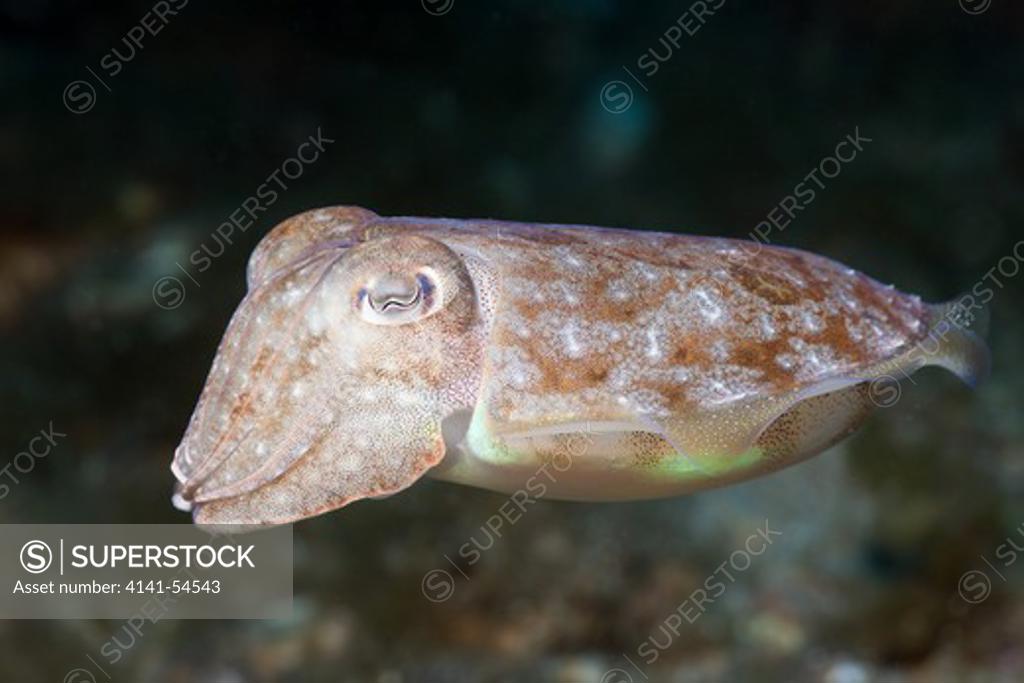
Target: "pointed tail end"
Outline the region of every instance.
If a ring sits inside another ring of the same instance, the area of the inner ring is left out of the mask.
[[[928,335],[921,345],[928,355],[928,364],[941,366],[955,374],[970,387],[975,387],[987,378],[991,371],[991,355],[985,339],[988,332],[989,322],[988,310],[974,303],[973,297],[966,295],[945,303],[932,305]],[[967,306],[968,300],[973,305]]]

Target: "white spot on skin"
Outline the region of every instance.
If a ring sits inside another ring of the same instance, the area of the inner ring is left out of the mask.
[[[658,279],[659,275],[657,270],[647,264],[639,264],[638,270],[643,278],[648,282],[654,282]]]
[[[511,385],[522,389],[540,377],[540,372],[532,363],[525,359],[520,350],[515,347],[497,347],[490,349],[489,356],[494,364],[504,376],[508,377]]]
[[[698,288],[692,293],[697,300],[699,309],[706,320],[710,322],[714,322],[720,319],[722,314],[722,309],[713,299],[711,295],[703,288]]]
[[[622,302],[628,300],[631,295],[630,289],[625,281],[620,279],[610,283],[607,287],[607,293],[610,299],[615,302]]]
[[[664,417],[670,415],[664,405],[664,398],[660,393],[645,389],[638,389],[623,397],[627,400],[624,405],[628,405],[634,410],[641,414],[647,415]]]
[[[647,341],[647,348],[644,355],[649,359],[654,360],[662,359],[662,350],[659,341],[659,330],[652,326],[647,328],[645,333]]]
[[[683,383],[688,382],[691,377],[691,373],[689,369],[682,367],[676,367],[671,370],[671,374],[674,380]]]
[[[520,389],[525,387],[527,383],[527,375],[521,367],[509,369],[509,380],[512,385]]]
[[[814,311],[804,310],[801,316],[802,323],[805,331],[811,334],[815,334],[821,332],[824,328],[824,321]]]
[[[852,341],[861,342],[864,340],[864,335],[863,328],[850,320],[846,320],[846,329]]]
[[[808,353],[805,359],[807,365],[814,373],[824,367],[823,363],[817,352],[812,350],[810,353]]]
[[[628,369],[621,366],[617,366],[612,369],[609,378],[608,385],[615,390],[624,390],[632,384],[633,380],[632,374]],[[620,400],[624,398],[620,396]]]
[[[729,361],[729,350],[727,342],[724,340],[718,340],[711,344],[710,351],[711,356],[716,362],[723,363]]]
[[[584,348],[579,339],[579,334],[578,325],[574,320],[564,326],[561,331],[561,339],[563,343],[563,349],[568,357],[576,359],[583,357],[584,353]]]
[[[309,331],[316,335],[320,334],[326,329],[327,321],[325,316],[320,306],[309,306],[306,311],[306,320]]]
[[[784,369],[791,370],[796,366],[797,360],[795,356],[791,354],[779,354],[775,359],[777,364]]]
[[[284,294],[284,305],[289,306],[297,304],[302,297],[302,291],[290,283]]]
[[[698,401],[705,405],[721,405],[759,394],[763,389],[758,380],[763,373],[759,370],[733,365],[720,365],[714,367],[710,373],[700,376],[695,384],[687,393],[693,400]]]
[[[416,405],[423,402],[423,397],[412,391],[399,391],[395,398],[395,402],[400,406],[406,407]]]

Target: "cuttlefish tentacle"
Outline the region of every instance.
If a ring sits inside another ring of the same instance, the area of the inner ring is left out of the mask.
[[[944,366],[972,385],[988,372],[988,351],[953,306],[929,305],[827,259],[793,250],[713,238],[596,228],[473,220],[385,218],[354,206],[307,211],[280,224],[256,247],[247,269],[249,292],[233,317],[172,467],[179,484],[175,502],[202,523],[281,523],[401,490],[424,475],[511,493],[541,478],[542,496],[584,500],[621,500],[672,495],[711,488],[775,470],[820,452],[856,429],[876,406],[871,390],[880,377],[899,379],[927,365]]]

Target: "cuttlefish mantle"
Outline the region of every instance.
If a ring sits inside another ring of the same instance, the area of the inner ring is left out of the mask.
[[[930,305],[825,258],[804,252],[735,240],[589,227],[478,220],[386,218],[355,207],[332,207],[299,214],[276,227],[259,243],[248,264],[248,292],[232,318],[171,469],[178,481],[174,504],[193,511],[197,523],[277,524],[317,515],[363,498],[388,496],[426,476],[508,492],[533,484],[535,494],[578,500],[628,500],[694,492],[767,473],[820,452],[857,429],[877,405],[872,393],[879,378],[899,378],[927,365],[943,366],[973,385],[988,371],[986,346],[947,305]]]

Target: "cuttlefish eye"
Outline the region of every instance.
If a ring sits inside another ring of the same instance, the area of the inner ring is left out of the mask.
[[[427,268],[414,274],[387,274],[374,278],[358,291],[356,305],[363,319],[369,323],[381,325],[399,325],[420,320],[436,312],[439,308],[436,293],[435,276]]]

